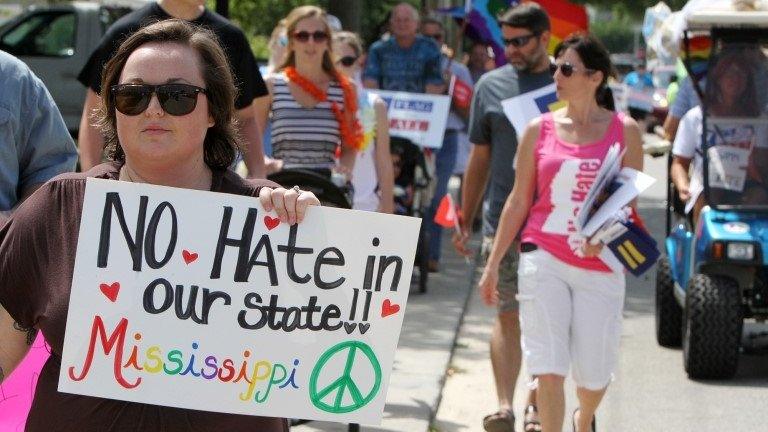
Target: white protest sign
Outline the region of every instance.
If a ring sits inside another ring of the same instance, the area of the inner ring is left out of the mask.
[[[504,113],[511,123],[519,137],[522,135],[527,125],[535,118],[547,112],[557,109],[559,105],[556,93],[556,85],[553,83],[544,87],[501,101],[501,103]]]
[[[648,89],[635,89],[628,85],[627,105],[632,108],[648,112],[649,113],[653,111],[653,94],[654,90],[652,88]]]
[[[747,176],[747,170],[751,149],[738,148],[721,145],[708,149],[709,165],[709,186],[739,192],[743,191]]]
[[[611,89],[614,101],[615,111],[620,112],[626,112],[628,108],[628,87],[626,84],[618,83],[609,83],[608,86]]]
[[[388,104],[389,130],[390,135],[407,139],[422,147],[435,148],[441,148],[451,102],[449,96],[417,93],[385,91],[381,90],[369,90],[382,98]]]
[[[420,222],[415,218],[319,207],[310,208],[302,224],[291,226],[280,222],[274,213],[264,213],[258,198],[88,178],[80,229],[58,391],[189,409],[231,413],[374,424],[381,421],[391,369],[406,306]]]

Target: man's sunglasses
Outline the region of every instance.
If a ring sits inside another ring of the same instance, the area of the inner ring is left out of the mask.
[[[316,31],[311,33],[307,31],[302,31],[293,33],[293,38],[302,43],[308,42],[311,37],[315,42],[320,43],[325,42],[329,36],[327,32],[321,31]]]
[[[539,36],[536,32],[531,34],[525,35],[507,39],[505,38],[502,39],[505,46],[511,45],[517,48],[525,46],[532,39]]]
[[[554,63],[550,64],[550,72],[553,76],[557,71],[559,69],[563,76],[567,77],[571,77],[575,71],[580,69],[567,62],[565,62],[559,65]],[[596,71],[592,69],[584,68],[585,73],[590,74]]]
[[[147,109],[153,94],[156,94],[162,109],[167,113],[174,116],[181,116],[186,115],[194,111],[199,93],[207,94],[206,89],[187,84],[174,83],[172,84],[151,85],[145,84],[118,84],[111,87],[113,101],[116,109],[124,115],[133,116],[139,115]]]
[[[338,63],[342,63],[341,64],[346,67],[350,67],[353,66],[358,59],[358,57],[352,56],[344,56],[338,60]]]

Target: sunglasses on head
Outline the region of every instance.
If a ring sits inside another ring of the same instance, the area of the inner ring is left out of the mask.
[[[338,64],[339,63],[346,67],[350,67],[353,66],[358,59],[358,57],[352,56],[344,56],[338,60]]]
[[[532,39],[539,36],[539,34],[535,33],[530,34],[507,39],[503,38],[504,45],[507,46],[511,45],[517,48],[524,46]]]
[[[571,77],[575,71],[580,69],[567,62],[565,62],[559,65],[554,63],[550,64],[550,72],[553,76],[557,71],[559,69],[563,76],[567,77]],[[588,74],[595,72],[596,71],[592,69],[584,68],[584,72]]]
[[[174,83],[172,84],[151,85],[145,84],[118,84],[111,87],[113,101],[116,109],[123,114],[130,116],[136,116],[145,111],[149,105],[153,94],[157,95],[158,100],[163,110],[170,115],[177,116],[187,115],[195,110],[197,99],[199,93],[207,94],[206,89],[187,84]]]
[[[311,37],[315,42],[320,43],[325,42],[329,36],[327,32],[321,31],[316,31],[311,33],[307,31],[302,31],[293,33],[293,38],[300,42],[308,42]]]

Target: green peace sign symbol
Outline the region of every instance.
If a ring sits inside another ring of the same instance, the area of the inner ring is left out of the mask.
[[[363,342],[355,341],[345,341],[334,346],[325,352],[320,358],[314,368],[310,377],[310,398],[314,406],[324,411],[337,414],[351,412],[368,404],[376,395],[381,385],[382,373],[380,364],[372,349]],[[358,348],[369,361],[374,374],[374,384],[369,393],[364,396],[352,378],[351,374]],[[341,376],[324,388],[318,391],[318,379],[328,361],[337,354],[348,350],[344,371]],[[343,396],[348,390],[353,402],[348,405],[343,405]],[[336,391],[333,405],[323,402],[324,398]]]

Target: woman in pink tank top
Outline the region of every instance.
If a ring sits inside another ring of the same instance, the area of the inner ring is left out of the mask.
[[[611,380],[617,362],[625,284],[624,274],[608,265],[610,252],[601,245],[591,245],[579,233],[575,224],[575,217],[589,190],[610,146],[618,142],[626,152],[622,164],[642,171],[643,160],[640,130],[634,120],[614,111],[612,95],[607,87],[607,80],[613,69],[607,51],[599,41],[590,35],[576,35],[565,40],[555,51],[556,60],[553,71],[559,99],[568,103],[567,107],[537,118],[527,128],[520,143],[515,164],[516,174],[514,187],[505,204],[491,254],[479,284],[483,298],[489,303],[494,303],[500,261],[515,238],[520,237],[521,245],[518,279],[522,347],[529,373],[537,387],[538,407],[544,432],[562,430],[564,418],[564,380],[570,368],[578,388],[579,407],[572,415],[573,430],[581,432],[595,429],[594,414]]]

